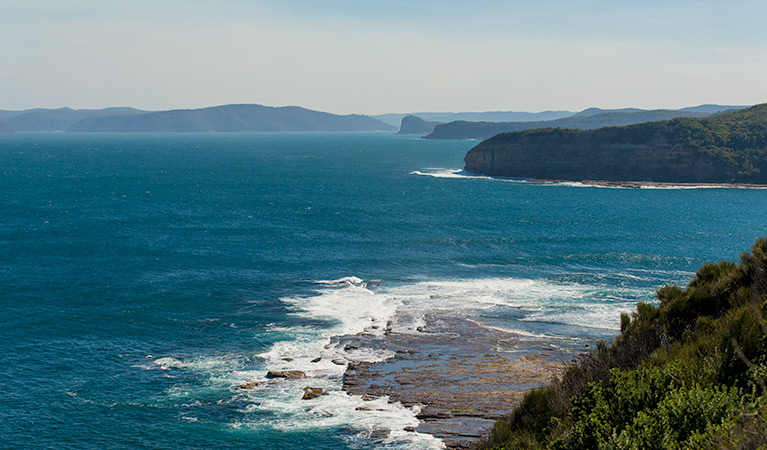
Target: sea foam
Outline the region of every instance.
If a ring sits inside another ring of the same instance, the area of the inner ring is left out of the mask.
[[[351,395],[342,390],[343,379],[348,363],[382,361],[395,355],[380,348],[346,348],[334,337],[362,333],[384,340],[386,331],[409,334],[420,333],[428,317],[443,315],[467,318],[482,326],[517,334],[522,339],[528,338],[558,346],[562,339],[578,339],[579,330],[594,327],[618,332],[619,312],[632,309],[637,299],[649,294],[643,290],[560,282],[544,279],[494,278],[478,279],[418,280],[389,283],[350,276],[333,280],[319,280],[310,294],[281,298],[292,316],[304,324],[278,329],[287,339],[274,343],[269,349],[255,356],[255,363],[248,363],[245,357],[230,355],[187,358],[170,356],[157,359],[153,363],[162,370],[182,370],[206,375],[208,382],[195,390],[187,387],[168,393],[179,401],[189,402],[211,389],[229,390],[232,404],[238,404],[243,417],[230,425],[235,428],[290,431],[294,429],[329,430],[342,426],[354,430],[349,439],[352,446],[427,449],[442,448],[442,443],[430,435],[404,430],[418,425],[418,407],[409,408],[383,397],[373,400]],[[265,379],[266,371],[298,370],[306,376],[299,379]],[[320,387],[327,394],[311,400],[302,400],[304,387]],[[545,324],[567,324],[567,334],[547,328]],[[526,329],[526,323],[541,323],[544,331]],[[510,317],[499,325],[497,317]],[[258,416],[257,422],[246,418],[253,414]]]

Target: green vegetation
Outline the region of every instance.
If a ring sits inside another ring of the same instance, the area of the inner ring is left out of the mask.
[[[466,170],[487,175],[547,179],[678,182],[697,183],[767,183],[767,103],[706,118],[681,117],[670,120],[588,130],[552,128],[503,133],[484,141],[468,152],[466,159]]]
[[[767,449],[767,275],[767,239],[758,239],[750,253],[743,253],[740,263],[724,262],[703,266],[686,288],[666,286],[658,290],[659,306],[640,302],[632,315],[621,316],[622,332],[611,345],[600,344],[596,353],[585,356],[551,386],[531,391],[511,416],[497,422],[491,436],[481,447],[485,449],[611,449]],[[715,129],[716,122],[712,120],[707,127]]]

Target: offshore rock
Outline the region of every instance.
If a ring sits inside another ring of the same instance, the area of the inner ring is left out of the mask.
[[[317,398],[324,394],[325,393],[324,389],[320,388],[312,387],[305,387],[304,390],[304,394],[302,398],[303,400],[307,400]]]
[[[303,378],[306,374],[302,371],[296,370],[288,370],[284,371],[270,371],[266,374],[266,378],[273,379],[277,378],[294,379],[298,379]]]
[[[239,388],[245,390],[251,390],[258,386],[260,383],[253,381],[248,381],[239,385]]]

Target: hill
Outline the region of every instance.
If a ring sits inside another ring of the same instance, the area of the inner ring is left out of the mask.
[[[435,126],[443,123],[441,122],[432,122],[426,121],[419,117],[411,115],[405,117],[403,117],[400,128],[397,134],[410,135],[421,135],[421,136],[429,134],[433,131]]]
[[[595,129],[610,126],[621,126],[653,121],[667,120],[678,117],[708,117],[709,113],[693,111],[669,110],[658,110],[646,111],[629,109],[609,112],[595,108],[591,108],[573,116],[550,121],[526,122],[505,122],[501,123],[487,122],[472,122],[458,121],[436,126],[433,133],[424,137],[428,139],[485,139],[500,133],[533,129],[544,128]]]
[[[14,130],[21,132],[41,132],[64,131],[79,121],[88,118],[119,115],[132,115],[145,113],[145,111],[130,108],[114,107],[116,108],[96,109],[85,109],[75,110],[70,108],[50,109],[41,109],[17,112],[16,114],[8,114],[12,112],[5,112],[5,121],[12,126]]]
[[[12,128],[6,123],[2,121],[0,121],[0,134],[9,134],[14,132]]]
[[[448,122],[461,120],[468,121],[475,121],[502,122],[515,121],[519,122],[552,120],[572,116],[576,112],[568,111],[553,111],[531,112],[505,111],[486,111],[482,112],[423,112],[401,113],[390,113],[370,116],[372,117],[395,126],[398,126],[403,118],[410,115],[416,116],[428,121],[433,121],[446,123]]]
[[[484,175],[542,179],[674,182],[683,183],[767,183],[767,103],[749,108],[700,119],[694,118],[683,118],[618,127],[608,127],[595,130],[541,129],[499,134],[481,143],[469,151],[465,158],[467,171]]]
[[[285,107],[270,107],[259,105],[246,105],[229,105],[198,109],[155,112],[136,115],[90,118],[79,121],[67,130],[73,132],[252,132],[307,131],[395,131],[394,127],[372,118],[360,115],[339,115],[309,110],[295,106]]]
[[[574,450],[767,449],[767,262],[767,239],[759,239],[748,253],[742,254],[740,263],[724,262],[703,266],[684,289],[667,285],[657,291],[658,305],[639,303],[634,314],[621,314],[621,333],[612,344],[599,343],[597,352],[584,356],[549,387],[531,391],[511,416],[497,421],[490,437],[481,445],[482,449]]]

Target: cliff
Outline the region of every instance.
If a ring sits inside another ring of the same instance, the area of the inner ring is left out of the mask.
[[[9,134],[14,132],[12,128],[6,123],[2,121],[0,121],[0,134]]]
[[[573,180],[640,181],[690,183],[767,183],[767,103],[749,108],[701,119],[684,118],[619,127],[608,127],[590,131],[551,128],[499,134],[481,143],[469,151],[465,158],[466,170],[473,173],[496,176],[544,179]]]
[[[421,118],[413,115],[409,115],[402,118],[401,126],[397,134],[408,135],[427,135],[433,132],[435,126],[442,124],[442,122],[432,122],[424,120]]]
[[[147,113],[139,115],[103,117],[85,119],[75,124],[66,131],[75,132],[264,132],[343,131],[395,131],[394,127],[372,118],[360,115],[338,115],[305,109],[298,107],[270,107],[259,105],[226,105],[208,108],[188,110],[177,110]]]
[[[549,121],[523,122],[478,122],[456,121],[442,125],[436,126],[433,132],[424,138],[431,139],[485,139],[500,133],[543,128],[594,129],[610,126],[621,126],[653,121],[667,120],[679,117],[707,117],[711,113],[688,110],[657,110],[647,111],[628,109],[608,112],[595,108],[591,108],[573,116]]]

